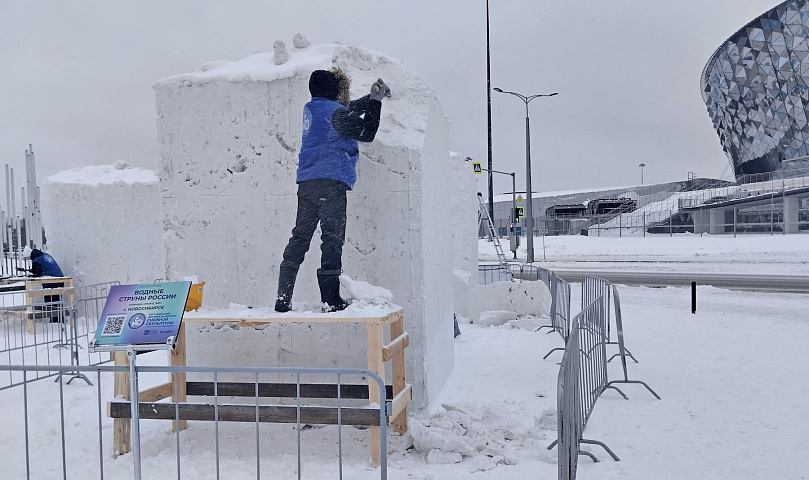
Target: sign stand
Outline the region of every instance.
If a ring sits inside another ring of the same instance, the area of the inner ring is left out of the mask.
[[[135,285],[115,285],[110,290],[94,338],[89,345],[89,352],[103,352],[126,351],[129,367],[129,381],[131,412],[131,440],[133,459],[134,480],[141,480],[141,459],[139,425],[139,391],[136,361],[137,353],[159,350],[175,350],[185,306],[188,298],[191,282],[168,282],[166,283]]]

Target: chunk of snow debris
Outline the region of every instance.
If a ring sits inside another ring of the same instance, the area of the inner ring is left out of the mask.
[[[296,48],[305,48],[309,46],[310,46],[310,42],[302,35],[300,33],[296,33],[293,38],[293,46]]]
[[[502,310],[494,310],[490,311],[485,311],[480,314],[479,324],[491,326],[498,326],[503,325],[507,322],[515,320],[516,316],[514,312]]]
[[[364,301],[370,304],[377,305],[386,304],[391,302],[393,298],[393,294],[388,290],[384,288],[372,285],[366,282],[358,280],[354,280],[347,275],[343,274],[340,277],[340,283],[349,293],[352,298]]]
[[[438,449],[432,449],[428,454],[427,459],[427,463],[432,465],[439,464],[451,464],[460,463],[463,459],[462,454],[455,452],[444,452]]]
[[[129,163],[125,161],[118,161],[113,164],[113,165],[116,170],[122,170],[126,169],[130,167]]]
[[[558,426],[556,409],[544,409],[539,417],[535,417],[535,428],[542,430],[549,430],[556,431]]]
[[[409,429],[414,441],[414,446],[417,450],[427,452],[436,449],[446,452],[454,452],[464,455],[470,456],[476,454],[476,449],[464,438],[451,431],[438,427],[427,426],[416,419],[410,419]]]
[[[441,403],[442,407],[448,411],[454,411],[461,412],[467,415],[472,419],[476,421],[480,421],[483,419],[484,415],[482,410],[476,406],[472,404],[457,404]]]
[[[289,55],[286,49],[285,43],[280,40],[273,42],[274,57],[274,61],[275,65],[281,65],[285,63],[289,60]]]

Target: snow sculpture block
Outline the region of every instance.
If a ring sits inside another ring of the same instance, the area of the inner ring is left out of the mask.
[[[478,221],[477,216],[479,208],[477,197],[476,180],[465,155],[455,152],[450,152],[450,163],[452,170],[449,195],[452,200],[452,216],[453,288],[455,310],[457,314],[476,321],[476,314],[473,304],[472,290],[478,284]]]
[[[319,45],[290,50],[288,62],[276,66],[272,53],[257,54],[237,62],[216,62],[203,65],[196,72],[167,78],[156,83],[161,198],[164,215],[164,243],[168,278],[195,273],[206,283],[205,305],[225,308],[230,302],[263,307],[274,302],[279,264],[294,223],[296,204],[295,172],[301,139],[302,106],[309,100],[308,79],[311,71],[339,66],[352,77],[352,99],[365,95],[376,78],[384,78],[394,95],[383,102],[381,125],[375,142],[361,145],[357,185],[348,195],[348,224],[343,256],[344,271],[350,276],[392,290],[395,302],[406,309],[406,324],[412,338],[408,350],[408,377],[414,385],[414,405],[427,406],[444,384],[453,364],[452,232],[447,226],[452,202],[447,187],[452,173],[448,160],[448,126],[439,101],[425,81],[397,61],[368,50],[342,45]],[[241,350],[249,351],[250,362],[216,339],[215,332],[189,334],[189,341],[207,343],[211,358],[227,356],[231,364],[350,366],[365,366],[365,347],[355,339],[359,332],[347,330],[309,332],[306,344],[299,341],[307,329],[285,326],[283,331],[240,336]],[[293,307],[300,309],[303,300],[319,310],[319,293],[314,272],[319,265],[319,232],[316,233],[296,283]],[[289,352],[286,345],[311,345],[307,352]],[[196,360],[207,365],[209,358]]]
[[[158,178],[154,171],[128,167],[124,161],[113,165],[88,166],[60,172],[46,179],[43,185],[43,222],[46,234],[48,250],[60,265],[65,275],[73,276],[75,285],[84,285],[117,280],[123,283],[136,283],[151,282],[164,276],[165,269],[163,260],[162,237],[163,231]]]

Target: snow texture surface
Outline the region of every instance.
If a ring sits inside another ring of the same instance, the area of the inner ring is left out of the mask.
[[[466,156],[456,152],[450,152],[450,164],[452,168],[449,193],[452,203],[451,225],[452,229],[453,293],[456,313],[467,318],[474,318],[472,291],[477,283],[478,258],[477,223],[478,202],[476,193],[476,181],[472,172],[470,163],[466,161]]]
[[[60,172],[46,179],[43,185],[43,205],[42,212],[49,250],[61,267],[65,275],[72,276],[77,286],[112,281],[127,283],[148,283],[165,276],[162,245],[162,219],[160,213],[159,182],[154,171],[128,166],[124,161],[112,165],[87,166]]]
[[[301,113],[309,98],[308,79],[312,70],[340,67],[352,77],[351,98],[363,97],[377,78],[383,78],[392,90],[392,97],[384,100],[379,131],[374,142],[361,145],[356,188],[348,194],[348,219],[342,266],[346,274],[392,291],[394,301],[405,308],[411,342],[408,351],[408,381],[414,385],[414,407],[425,406],[443,385],[453,365],[452,232],[444,226],[452,208],[445,191],[451,172],[448,160],[448,126],[439,100],[424,80],[395,60],[366,49],[340,45],[317,45],[288,51],[289,60],[276,66],[273,53],[256,54],[237,62],[209,62],[192,73],[175,76],[156,82],[161,201],[164,218],[164,245],[168,279],[195,273],[206,283],[205,304],[217,308],[235,303],[259,308],[274,303],[280,259],[294,223],[296,206],[295,172],[301,139]],[[189,364],[209,363],[218,349],[228,350],[229,364],[283,365],[285,344],[246,335],[236,352],[209,335],[189,332],[189,341],[203,357],[189,356]],[[335,326],[318,326],[308,349],[336,355],[329,363],[365,365],[364,333]],[[315,274],[319,261],[319,235],[316,231],[310,252],[299,273],[292,303],[320,303]],[[240,351],[251,352],[248,364]],[[279,330],[298,328],[284,325]],[[312,365],[311,358],[300,364]]]

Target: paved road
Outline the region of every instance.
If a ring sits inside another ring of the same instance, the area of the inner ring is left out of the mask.
[[[615,284],[650,286],[688,286],[695,281],[699,285],[709,285],[722,288],[745,290],[759,290],[809,293],[809,275],[774,275],[752,274],[732,274],[671,272],[649,271],[628,271],[585,269],[552,269],[559,277],[569,282],[581,282],[581,275],[591,275],[606,279]],[[514,278],[518,278],[520,274],[516,274]]]

